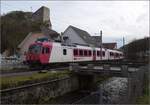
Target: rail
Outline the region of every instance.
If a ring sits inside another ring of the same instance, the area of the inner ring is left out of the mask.
[[[133,61],[129,60],[105,60],[101,61],[90,62],[88,63],[92,64],[96,65],[95,64],[97,65],[101,65],[108,64],[114,66],[112,65],[116,66],[123,65],[127,65],[132,67],[136,67],[143,66],[149,63],[147,62],[139,61],[135,61],[131,60]],[[85,64],[86,64],[86,63],[85,62]]]

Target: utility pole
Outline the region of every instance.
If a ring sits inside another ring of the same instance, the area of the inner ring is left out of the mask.
[[[32,6],[30,8],[32,13]]]
[[[102,29],[100,32],[100,56],[101,58],[100,59],[102,60]]]
[[[123,53],[125,50],[125,38],[123,36]]]
[[[125,38],[123,36],[123,47],[125,44]]]

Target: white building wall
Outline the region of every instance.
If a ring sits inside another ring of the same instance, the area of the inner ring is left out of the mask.
[[[25,59],[25,54],[24,56],[25,52],[27,52],[30,44],[34,43],[37,39],[37,38],[41,38],[45,36],[41,33],[31,33],[29,34],[28,35],[21,43],[18,47],[19,49],[20,47],[20,55],[21,53],[20,57],[21,55],[21,60],[24,61]]]
[[[73,29],[69,27],[64,33],[63,36],[65,36],[69,37],[69,41],[72,43],[76,43],[86,45],[88,44],[79,36],[78,35]]]

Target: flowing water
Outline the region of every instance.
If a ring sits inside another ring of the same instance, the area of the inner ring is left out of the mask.
[[[103,91],[102,92],[102,103],[105,104],[113,104],[126,103],[127,99],[127,82],[128,84],[127,78],[123,78],[113,77],[105,81],[101,84],[99,85],[101,86]],[[55,99],[50,102],[52,104],[69,104],[73,103],[80,104],[99,104],[100,102],[99,87],[96,91],[96,94],[91,95],[88,93],[89,94],[82,93],[84,92],[80,90],[70,93],[68,93],[63,96],[59,97]]]
[[[121,103],[126,103],[127,99],[128,91],[127,93],[127,89],[128,83],[127,85],[128,81],[127,78],[122,78],[114,77],[106,81],[102,84],[101,85],[101,86],[103,90],[102,99],[102,103],[106,104],[104,103],[111,104],[109,103],[113,104],[118,103],[116,104]]]

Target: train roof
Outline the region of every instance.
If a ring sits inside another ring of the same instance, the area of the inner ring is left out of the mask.
[[[123,53],[120,51],[116,50],[108,49],[109,52],[118,53]]]
[[[74,44],[70,45],[66,45],[62,43],[58,42],[49,42],[51,41],[39,42],[38,41],[34,43],[41,43],[45,45],[51,44],[49,43],[56,45],[54,46],[59,46],[70,47],[82,49],[89,49],[90,50],[94,48],[97,50],[100,50],[100,48],[96,47],[97,48],[88,46],[78,45],[72,45]],[[106,51],[106,50],[110,52],[119,53],[123,53],[121,51],[115,50],[110,49],[102,48],[102,51]]]

